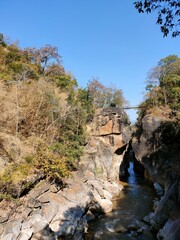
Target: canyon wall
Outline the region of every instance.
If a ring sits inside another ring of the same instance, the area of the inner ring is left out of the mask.
[[[138,130],[138,137],[133,139],[132,144],[136,159],[145,166],[145,177],[158,189],[164,191],[159,201],[155,203],[155,209],[154,213],[150,214],[149,222],[153,231],[157,232],[158,239],[171,240],[178,240],[180,235],[180,163],[180,133],[178,121],[168,112],[162,109],[156,109],[156,113],[149,113],[142,118],[141,126]]]

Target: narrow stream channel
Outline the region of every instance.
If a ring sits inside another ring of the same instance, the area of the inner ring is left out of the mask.
[[[135,173],[133,169],[133,162],[130,162],[130,166],[128,170],[130,174],[126,180],[127,186],[121,193],[118,199],[114,201],[113,211],[112,212],[90,222],[88,232],[84,238],[86,240],[97,240],[95,239],[112,240],[155,240],[156,238],[151,233],[146,225],[141,221],[148,213],[152,211],[153,201],[157,196],[153,188],[147,184],[143,177]],[[139,224],[139,220],[143,230],[138,233],[135,231],[128,230],[130,225],[135,225]]]

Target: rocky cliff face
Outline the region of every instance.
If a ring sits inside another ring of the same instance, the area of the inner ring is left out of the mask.
[[[150,220],[149,220],[153,230],[157,232],[158,239],[171,240],[178,240],[180,235],[180,213],[179,209],[180,205],[180,135],[179,124],[165,111],[159,109],[157,114],[150,113],[145,116],[142,120],[141,133],[139,137],[133,140],[132,144],[135,155],[137,160],[141,162],[144,166],[146,170],[145,174],[148,180],[149,180],[164,191],[163,195],[161,197],[160,201],[155,203],[155,211],[150,216]]]
[[[120,165],[128,145],[131,135],[126,118],[124,113],[115,108],[111,108],[98,112],[94,120],[87,130],[88,141],[85,147],[85,153],[82,157],[80,165],[80,170],[74,172],[70,178],[66,180],[67,187],[61,190],[57,184],[50,183],[45,180],[41,180],[30,192],[23,196],[19,200],[8,204],[4,199],[0,204],[0,240],[53,240],[59,237],[63,239],[82,239],[82,234],[86,227],[88,220],[95,217],[98,214],[112,211],[112,199],[118,196],[123,187],[118,182]]]
[[[96,172],[96,176],[102,179],[113,181],[114,180],[119,180],[119,174],[120,166],[122,162],[124,155],[127,150],[129,142],[131,138],[131,131],[129,125],[127,121],[126,114],[118,108],[108,108],[101,111],[97,112],[96,117],[88,128],[87,132],[89,137],[88,142],[86,148],[88,161],[85,157],[81,163],[84,169],[91,169],[91,171]]]

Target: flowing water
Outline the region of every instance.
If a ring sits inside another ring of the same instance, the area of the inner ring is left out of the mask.
[[[129,225],[140,224],[136,221],[140,220],[150,212],[152,211],[153,204],[153,200],[156,198],[156,194],[153,188],[146,183],[144,179],[133,171],[133,162],[130,162],[130,167],[128,170],[130,175],[127,179],[127,186],[121,193],[118,199],[114,203],[113,210],[112,212],[90,222],[89,223],[89,228],[87,233],[84,238],[86,240],[97,240],[101,239],[106,240],[135,240],[139,239],[144,240],[151,240],[156,239],[149,231],[145,230],[141,233],[137,234],[137,231],[133,231],[127,230]],[[147,228],[141,221],[142,228]]]

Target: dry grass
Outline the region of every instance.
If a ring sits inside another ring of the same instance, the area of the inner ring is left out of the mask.
[[[165,118],[170,117],[172,111],[169,106],[165,106],[157,107],[158,106],[151,108],[147,110],[147,114],[150,114],[156,117],[158,117]]]

